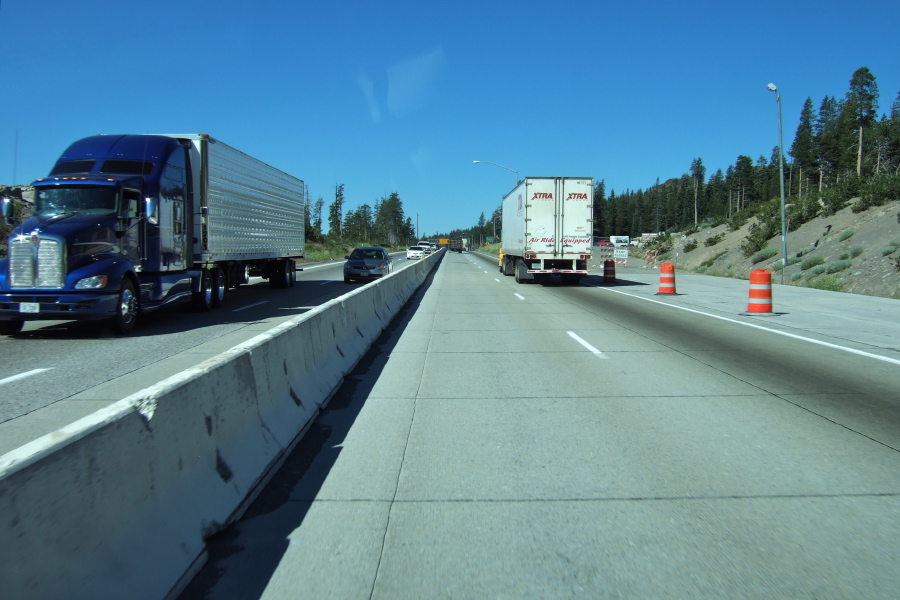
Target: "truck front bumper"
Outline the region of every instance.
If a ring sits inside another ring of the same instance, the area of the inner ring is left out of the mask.
[[[22,321],[45,320],[78,320],[106,319],[116,316],[118,293],[95,294],[85,294],[62,292],[29,292],[0,293],[0,320],[18,320]]]

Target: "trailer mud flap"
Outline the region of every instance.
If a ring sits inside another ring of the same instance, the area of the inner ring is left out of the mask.
[[[532,281],[535,279],[534,274],[528,273],[528,267],[523,260],[520,259],[516,261],[515,272],[515,279],[517,283],[523,283]]]

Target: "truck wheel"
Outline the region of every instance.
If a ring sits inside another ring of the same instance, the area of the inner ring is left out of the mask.
[[[285,289],[292,287],[293,263],[290,259],[283,259],[276,262],[270,282],[272,287]]]
[[[249,283],[250,275],[250,266],[247,264],[242,264],[238,263],[234,265],[233,264],[231,273],[230,282],[233,288],[237,289],[241,285]]]
[[[294,287],[296,280],[296,264],[294,260],[288,259],[287,261],[289,277],[289,283],[288,287]]]
[[[130,279],[124,279],[119,293],[116,308],[116,314],[112,321],[114,331],[118,334],[128,334],[133,330],[136,322],[138,310],[138,300],[135,294],[135,289],[133,284]]]
[[[227,290],[226,272],[221,268],[214,268],[211,272],[212,294],[211,302],[213,307],[216,308],[222,307],[225,303],[225,298]]]
[[[0,322],[0,335],[5,335],[12,336],[16,335],[22,331],[24,324],[24,322],[20,320],[4,320]]]
[[[213,296],[212,281],[211,275],[209,269],[202,269],[199,279],[199,290],[193,293],[193,301],[194,309],[199,312],[207,312],[211,309]]]

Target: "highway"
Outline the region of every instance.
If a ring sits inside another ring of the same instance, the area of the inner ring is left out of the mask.
[[[129,336],[116,336],[109,327],[96,322],[28,321],[22,333],[15,338],[0,337],[0,455],[5,453],[204,360],[212,354],[225,350],[362,284],[343,282],[342,261],[306,265],[298,274],[296,286],[286,289],[272,289],[266,280],[254,276],[249,284],[228,292],[225,306],[206,313],[199,313],[177,307],[141,316],[136,330]],[[396,270],[410,266],[403,253],[392,254]]]
[[[773,316],[746,316],[747,281],[678,275],[678,295],[656,295],[658,272],[633,266],[620,269],[616,286],[591,276],[579,286],[520,285],[498,273],[495,260],[468,253],[449,255],[364,358],[240,522],[209,540],[209,560],[180,599],[402,598],[895,598],[900,585],[900,330],[897,301],[775,285]]]

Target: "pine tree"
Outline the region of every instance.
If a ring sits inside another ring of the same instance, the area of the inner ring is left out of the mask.
[[[900,92],[897,97],[893,102],[889,119],[883,119],[880,125],[880,137],[882,141],[881,145],[884,156],[882,157],[883,169],[888,172],[900,173]]]
[[[798,167],[799,194],[802,198],[803,184],[811,173],[816,169],[816,153],[813,124],[816,117],[812,100],[808,97],[805,102],[800,116],[800,120],[790,152],[794,164]]]
[[[376,205],[374,224],[373,229],[377,240],[387,245],[396,245],[406,238],[406,228],[401,199],[396,191],[387,198],[382,198]]]
[[[824,182],[826,178],[830,180],[836,177],[840,166],[841,150],[839,135],[839,125],[840,105],[835,98],[826,95],[819,107],[817,118],[814,125],[814,131],[815,147],[817,151],[817,161],[820,171],[820,180],[819,185],[820,191],[824,186]]]
[[[864,146],[864,131],[873,125],[877,121],[878,99],[878,89],[874,76],[867,67],[862,67],[853,73],[850,83],[850,88],[846,96],[844,104],[844,110],[855,126],[858,131],[858,149],[856,171],[858,177],[862,177]]]
[[[706,168],[703,166],[701,158],[695,158],[692,162],[690,170],[693,186],[694,208],[694,224],[699,225],[698,216],[698,195],[704,181]]]
[[[753,161],[749,156],[743,155],[739,155],[736,161],[734,171],[734,175],[736,191],[736,211],[738,212],[746,207],[755,200],[753,186]]]
[[[605,180],[601,180],[595,183],[593,194],[593,231],[592,233],[594,237],[603,237],[603,229],[605,201]]]
[[[313,222],[313,226],[317,239],[321,239],[323,235],[322,226],[322,212],[324,204],[323,198],[319,197],[316,201],[314,207]]]
[[[343,205],[344,201],[344,184],[340,184],[336,186],[334,202],[330,205],[328,218],[329,228],[329,235],[333,237],[337,237],[338,240],[342,240]]]

